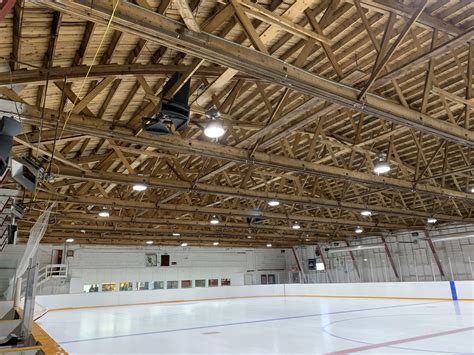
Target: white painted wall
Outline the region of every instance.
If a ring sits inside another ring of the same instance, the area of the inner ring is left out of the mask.
[[[419,238],[425,237],[422,231],[414,231],[418,233],[418,237],[412,235],[413,232],[408,232],[386,235],[385,237],[402,281],[437,281],[453,279],[458,280],[474,280],[474,238],[433,243],[436,249],[446,276],[442,278],[427,242]],[[348,252],[328,255],[324,248],[334,247],[334,243],[320,244],[329,266],[329,271],[325,272],[310,271],[307,267],[309,258],[315,258],[315,246],[306,246],[298,247],[297,251],[306,273],[311,281],[320,283],[331,282],[382,282],[398,281],[390,265],[384,249],[365,250],[353,252],[362,278],[358,277],[351,258]],[[474,232],[474,225],[465,226],[434,228],[428,232],[432,237],[471,231]],[[351,241],[350,245],[378,244],[382,242],[379,237]],[[339,247],[345,246],[345,242],[340,241]],[[319,256],[316,261],[321,262]],[[296,266],[293,261],[292,267]]]
[[[279,249],[212,248],[188,247],[156,247],[152,246],[140,247],[125,247],[69,245],[68,249],[74,251],[74,256],[67,258],[71,280],[71,292],[83,292],[82,285],[99,284],[110,282],[128,282],[197,280],[219,279],[230,278],[232,286],[244,285],[244,274],[251,275],[252,284],[259,283],[261,273],[271,272],[275,273],[284,271],[286,266],[286,253]],[[167,267],[145,267],[145,261],[146,254],[157,254],[158,265],[160,263],[161,255],[166,253],[170,256],[170,264],[176,263]]]
[[[302,284],[268,285],[237,286],[213,288],[202,288],[167,290],[137,291],[102,293],[88,293],[38,296],[36,300],[38,304],[49,309],[123,305],[131,304],[167,302],[174,301],[185,301],[240,297],[304,296],[355,297],[374,297],[422,299],[451,299],[451,294],[449,282],[367,283],[335,284]],[[474,300],[473,290],[474,286],[474,281],[464,281],[457,283],[458,298]]]

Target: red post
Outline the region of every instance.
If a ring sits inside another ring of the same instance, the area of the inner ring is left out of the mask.
[[[303,272],[300,262],[298,258],[295,250],[293,246],[292,248],[293,254],[297,264],[298,270],[301,272]]]
[[[432,253],[438,268],[441,275],[441,276],[445,277],[444,269],[443,268],[433,243],[427,231],[424,231],[425,236],[429,247]]]
[[[319,244],[317,244],[316,247],[315,252],[316,256],[320,256],[326,272],[326,274],[330,282],[332,282],[331,279],[327,265],[324,255],[321,248]]]
[[[0,21],[2,21],[5,17],[6,15],[16,3],[16,0],[0,0]]]
[[[397,279],[399,279],[399,275],[397,270],[393,259],[390,251],[386,242],[385,238],[382,236],[381,235],[381,239],[384,244],[384,248],[390,263],[394,273]]]
[[[354,267],[359,278],[359,279],[361,278],[360,275],[359,269],[357,264],[356,261],[355,257],[352,251],[349,251],[350,256],[352,260]],[[349,247],[350,245],[348,241],[346,241],[346,245]]]

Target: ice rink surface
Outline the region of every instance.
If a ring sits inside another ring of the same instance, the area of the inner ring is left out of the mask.
[[[474,354],[474,302],[428,301],[341,298],[271,297],[114,307],[49,312],[36,322],[45,330],[70,354],[234,354],[336,354],[357,353],[380,354]]]

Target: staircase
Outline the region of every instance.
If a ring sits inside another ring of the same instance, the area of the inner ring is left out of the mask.
[[[9,197],[0,197],[0,252],[2,252],[8,242],[9,236],[9,230],[11,223],[11,208],[10,210],[11,198]]]

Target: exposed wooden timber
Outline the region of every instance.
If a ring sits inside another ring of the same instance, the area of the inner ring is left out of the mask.
[[[474,147],[474,132],[453,124],[432,117],[386,99],[377,95],[366,93],[364,103],[358,101],[359,90],[326,79],[302,69],[293,66],[269,55],[222,39],[207,33],[198,33],[188,30],[185,26],[159,14],[152,13],[130,3],[120,3],[111,22],[112,27],[118,30],[129,33],[165,46],[186,52],[191,55],[241,71],[267,81],[278,83],[305,94],[318,97],[331,102],[368,114],[378,116],[390,121],[408,126],[470,147]],[[102,24],[106,23],[112,12],[112,1],[93,2],[87,1],[57,1],[53,2],[41,0],[39,3],[82,19]]]

